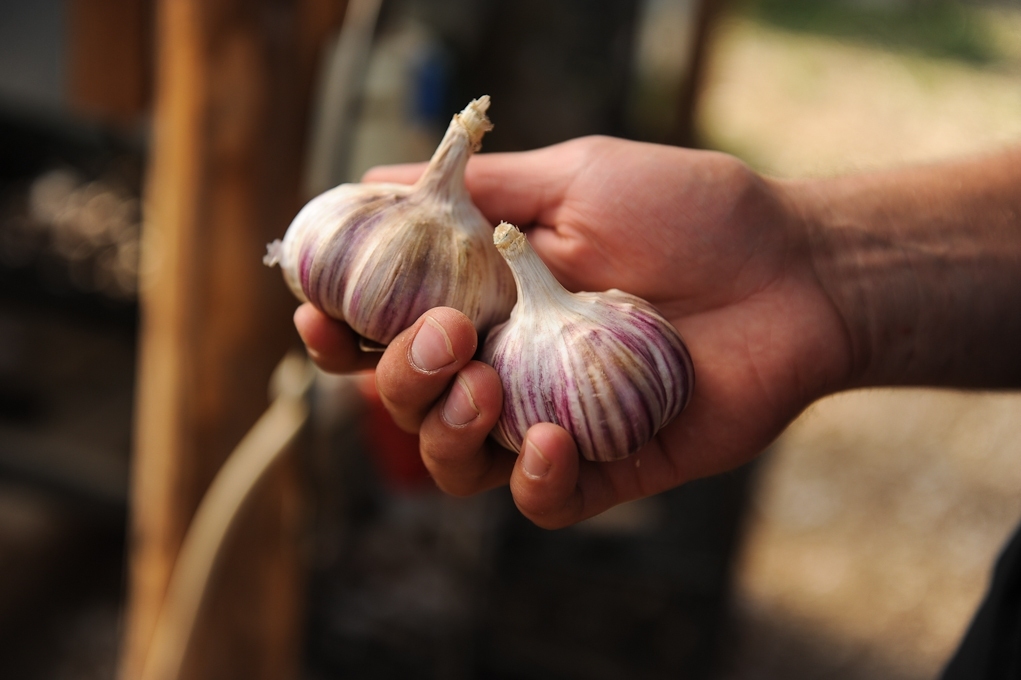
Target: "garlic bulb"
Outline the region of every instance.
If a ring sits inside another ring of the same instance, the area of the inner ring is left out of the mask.
[[[486,96],[472,102],[459,114],[455,115],[422,177],[412,186],[392,184],[343,184],[311,200],[294,219],[283,238],[267,246],[266,265],[280,264],[285,280],[297,297],[310,302],[329,316],[343,320],[363,338],[385,345],[432,307],[449,306],[464,312],[481,332],[506,318],[516,299],[511,274],[491,243],[492,226],[471,201],[464,182],[464,169],[471,154],[479,148],[482,136],[493,127],[486,116],[490,98]]]
[[[529,426],[539,422],[553,422],[565,428],[574,438],[583,457],[596,462],[621,459],[635,453],[686,406],[692,392],[694,376],[691,358],[677,331],[644,300],[618,290],[572,294],[561,286],[530,246],[524,235],[510,224],[502,223],[494,233],[494,243],[510,266],[517,286],[518,300],[508,321],[492,330],[483,349],[482,360],[496,368],[504,387],[503,413],[492,435],[502,446],[519,452]]]

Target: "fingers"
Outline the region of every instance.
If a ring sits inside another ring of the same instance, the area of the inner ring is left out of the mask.
[[[529,152],[511,153],[479,154],[472,158],[467,167],[465,180],[474,202],[488,219],[494,223],[504,220],[519,226],[528,226],[536,223],[550,225],[555,222],[555,214],[579,168],[583,164],[584,144],[577,140]],[[425,169],[426,163],[378,167],[371,169],[362,177],[365,182],[392,182],[409,184],[415,182]]]
[[[616,463],[592,463],[581,459],[571,435],[561,427],[548,423],[540,423],[529,429],[522,451],[511,474],[510,486],[517,508],[538,526],[551,529],[565,527],[597,514],[622,501],[611,481],[612,471],[624,467]]]
[[[531,427],[521,456],[486,441],[502,410],[503,388],[494,368],[471,359],[477,347],[477,334],[465,315],[448,307],[427,311],[413,326],[395,338],[382,356],[359,351],[356,336],[344,323],[329,318],[307,303],[295,312],[295,324],[315,362],[326,371],[341,372],[370,368],[378,361],[376,380],[379,395],[399,426],[409,432],[419,432],[424,462],[439,488],[457,497],[471,495],[509,482],[519,510],[541,527],[556,528],[576,523],[620,502],[606,472],[616,464],[593,464],[581,461],[571,436],[560,427],[544,423]]]
[[[294,313],[295,327],[306,346],[309,357],[324,371],[332,373],[346,373],[374,368],[380,355],[361,351],[358,345],[359,339],[352,329],[342,322],[329,318],[310,304],[305,302]]]
[[[486,440],[502,411],[503,388],[494,368],[472,359],[477,346],[477,336],[471,322],[461,312],[448,308],[436,308],[423,315],[414,325],[394,339],[380,360],[375,374],[378,392],[397,424],[406,431],[419,433],[422,459],[440,490],[465,497],[509,482],[519,510],[539,526],[550,528],[567,526],[605,510],[622,500],[611,480],[611,470],[622,468],[617,464],[595,464],[581,461],[572,437],[561,427],[543,422],[530,428],[521,457]]]
[[[374,167],[369,169],[362,177],[362,182],[385,182],[401,184],[412,184],[418,180],[427,165],[426,163],[408,163]]]
[[[576,173],[576,164],[567,143],[529,152],[485,154],[474,157],[466,170],[466,183],[473,200],[486,217],[492,222],[507,221],[522,227],[537,224],[553,225],[556,221],[556,214]]]
[[[475,328],[464,314],[449,308],[435,308],[424,315],[410,328],[395,338],[381,358],[376,373],[377,389],[384,403],[398,425],[407,431],[419,433],[423,460],[439,488],[452,495],[465,496],[507,483],[516,457],[513,453],[486,446],[486,438],[501,414],[503,393],[499,377],[492,367],[471,359],[477,347]]]
[[[453,309],[442,307],[430,310],[417,320],[414,325],[397,336],[390,344],[379,361],[376,376],[377,389],[385,405],[401,428],[409,432],[417,432],[434,403],[447,389],[457,374],[471,359],[477,347],[477,334],[471,322],[463,313]]]
[[[473,360],[456,377],[448,392],[424,420],[420,432],[421,451],[424,463],[441,490],[456,496],[466,496],[507,483],[516,459],[516,455],[495,445],[486,446],[486,438],[501,414],[503,393],[499,378],[494,368]]]

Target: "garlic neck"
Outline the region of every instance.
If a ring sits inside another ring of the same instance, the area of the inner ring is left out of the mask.
[[[560,284],[532,248],[524,234],[511,224],[503,222],[494,231],[494,243],[510,267],[516,284],[518,301],[513,313],[550,310],[550,302],[555,301],[564,306],[571,306],[571,293]]]
[[[490,101],[487,95],[469,103],[462,112],[454,116],[440,144],[432,157],[426,170],[415,186],[416,191],[423,191],[449,199],[468,197],[464,181],[465,167],[470,156],[481,147],[481,140],[485,133],[493,127],[486,114]]]

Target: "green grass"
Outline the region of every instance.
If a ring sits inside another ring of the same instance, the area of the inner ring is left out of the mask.
[[[812,33],[877,45],[890,49],[936,57],[951,58],[973,63],[989,63],[999,57],[986,17],[973,7],[949,0],[889,0],[885,3],[859,0],[746,0],[744,9],[747,15],[762,23],[793,31]]]

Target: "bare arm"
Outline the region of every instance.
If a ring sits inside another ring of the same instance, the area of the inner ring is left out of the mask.
[[[557,277],[570,288],[585,290],[619,288],[646,298],[683,334],[695,362],[696,386],[688,408],[632,459],[598,464],[580,460],[570,434],[553,423],[532,426],[519,456],[486,440],[502,408],[502,387],[493,369],[472,359],[478,340],[468,318],[452,309],[434,309],[398,337],[379,360],[375,381],[397,423],[420,434],[423,460],[441,489],[463,496],[508,483],[519,509],[537,524],[551,528],[569,525],[621,503],[738,466],[756,456],[811,402],[832,392],[869,385],[938,385],[952,387],[1021,387],[1021,148],[985,158],[832,179],[783,182],[764,179],[727,155],[590,137],[532,152],[475,157],[465,175],[474,200],[493,222],[504,219],[529,228],[529,239]],[[318,363],[329,370],[353,370],[361,366],[350,329],[305,305],[295,322]],[[370,179],[411,182],[422,167],[404,166],[374,170]],[[436,365],[416,365],[413,356],[440,356]]]
[[[852,373],[849,385],[918,385],[990,388],[1021,387],[1021,147],[992,156],[900,170],[794,183],[786,187],[803,218],[819,279],[845,321],[852,351]]]

